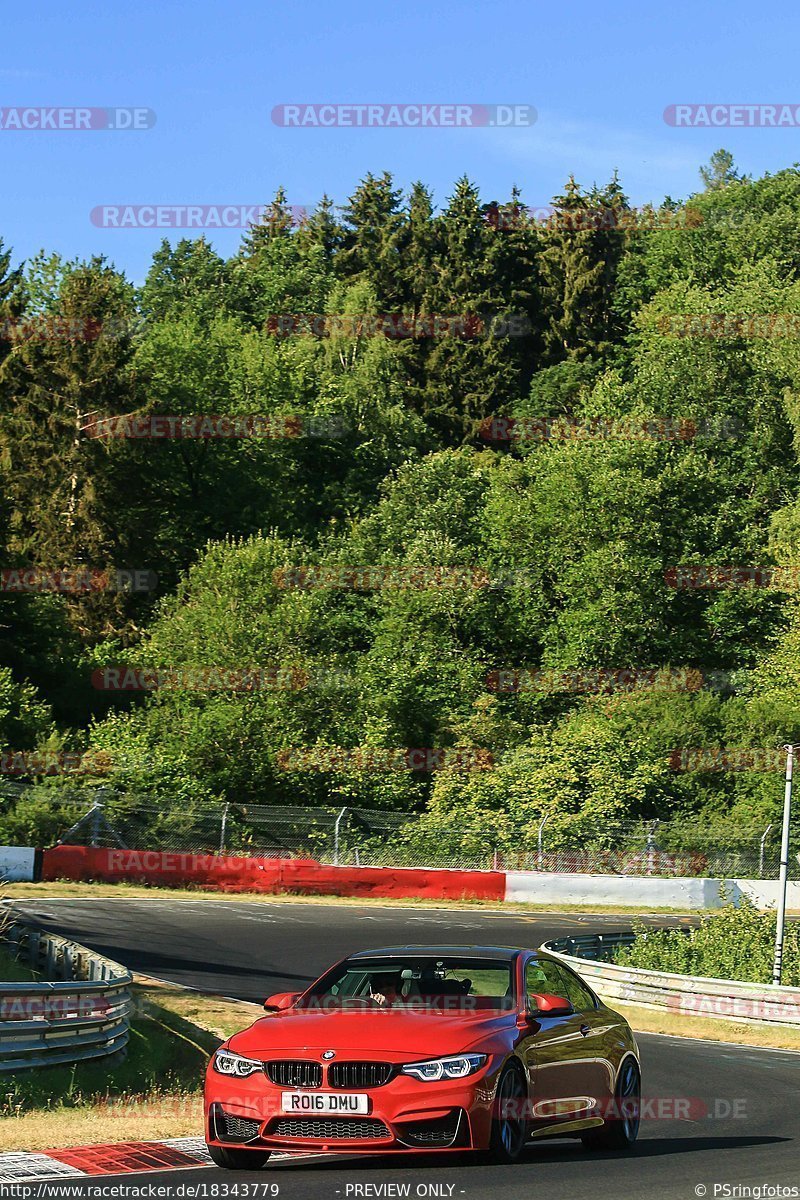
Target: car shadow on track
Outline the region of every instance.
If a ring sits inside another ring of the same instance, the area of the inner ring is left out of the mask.
[[[594,1152],[585,1150],[577,1140],[565,1140],[527,1146],[520,1163],[591,1162],[595,1163],[698,1152],[734,1150],[794,1141],[789,1137],[749,1135],[745,1136],[686,1137],[684,1136],[640,1139],[631,1150],[615,1152]],[[467,1152],[461,1153],[426,1154],[417,1156],[404,1154],[368,1155],[356,1158],[338,1154],[324,1155],[312,1160],[304,1158],[302,1162],[285,1159],[270,1163],[266,1169],[271,1173],[283,1169],[321,1172],[332,1170],[362,1171],[416,1168],[436,1169],[485,1165]]]
[[[565,1142],[528,1146],[525,1152],[525,1161],[558,1161],[568,1154],[571,1160],[603,1162],[618,1159],[645,1158],[684,1153],[733,1150],[793,1141],[788,1137],[764,1135],[751,1135],[719,1136],[685,1136],[647,1137],[639,1139],[630,1150],[598,1152],[585,1150],[577,1140],[569,1144]]]

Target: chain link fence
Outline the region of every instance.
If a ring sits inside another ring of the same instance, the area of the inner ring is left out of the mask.
[[[455,819],[451,829],[429,831],[422,816],[356,807],[283,807],[232,802],[216,805],[198,805],[151,796],[123,795],[103,786],[94,791],[54,792],[4,782],[0,787],[0,843],[30,845],[75,844],[184,853],[243,855],[260,857],[309,858],[333,865],[439,867],[664,877],[777,878],[780,832],[777,824],[757,829],[698,821],[620,821],[597,832],[569,831],[546,818],[512,849],[481,837],[467,836]],[[790,877],[799,878],[800,838],[795,834],[790,863]]]

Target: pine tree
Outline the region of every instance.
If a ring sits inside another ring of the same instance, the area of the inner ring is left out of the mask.
[[[402,270],[399,247],[403,218],[400,211],[402,191],[394,188],[391,175],[385,171],[379,178],[368,173],[343,209],[345,228],[342,248],[336,259],[337,274],[349,281],[362,280],[368,282],[375,291],[380,309],[387,312],[397,311],[402,300],[403,292]]]
[[[98,418],[131,411],[134,406],[131,368],[132,340],[136,322],[132,288],[100,258],[67,273],[61,286],[58,307],[32,321],[26,338],[17,340],[0,367],[0,396],[5,414],[0,431],[0,462],[5,478],[9,512],[8,549],[18,560],[50,570],[84,566],[90,568],[136,565],[124,561],[133,531],[127,526],[125,507],[132,495],[115,476],[114,465],[126,452],[126,442],[108,442],[89,436]],[[88,630],[97,611],[106,625],[119,597],[90,595],[72,598],[70,604],[81,627]]]
[[[400,258],[400,272],[403,284],[403,307],[415,315],[421,313],[434,282],[434,260],[436,249],[436,231],[433,215],[432,193],[420,182],[415,182],[412,186],[406,207],[404,224],[398,242],[398,250]]]
[[[11,269],[11,250],[5,250],[2,239],[0,239],[0,366],[14,345],[16,324],[24,308],[24,299],[22,283],[22,267]]]
[[[566,357],[581,358],[602,352],[605,336],[603,315],[608,301],[605,292],[606,266],[601,247],[592,225],[592,204],[571,175],[563,194],[552,199],[554,215],[542,234],[542,249],[539,260],[542,279],[542,292],[546,315],[545,344],[549,358],[553,361]]]
[[[288,204],[285,189],[280,185],[271,203],[262,215],[260,221],[248,229],[241,240],[240,255],[244,258],[256,258],[274,241],[288,238],[292,235],[294,223],[292,211]]]
[[[296,234],[296,242],[305,255],[318,248],[322,250],[327,263],[331,263],[341,247],[343,238],[343,229],[335,214],[335,207],[332,200],[325,194],[315,210],[300,224]]]
[[[513,310],[515,301],[520,299],[509,277],[497,270],[497,238],[504,236],[491,226],[476,187],[465,177],[459,179],[443,213],[435,221],[437,244],[430,298],[432,312],[464,327],[466,333],[434,337],[427,355],[425,391],[422,400],[423,413],[450,445],[474,438],[482,421],[512,399],[520,384],[519,362],[524,338],[518,338],[518,322],[527,320],[527,313]],[[511,337],[507,335],[510,319],[514,324]]]
[[[701,167],[699,173],[707,191],[717,191],[735,182],[740,182],[742,178],[735,169],[733,155],[727,150],[721,148],[713,152],[707,166]]]
[[[507,312],[528,318],[531,326],[531,337],[539,341],[540,307],[538,268],[539,242],[535,226],[523,203],[520,190],[515,186],[508,202],[492,206],[486,217],[491,231],[488,241],[487,264],[497,292],[497,301]],[[536,351],[536,344],[529,339],[524,339],[526,366],[535,369],[535,363],[528,361]]]
[[[641,240],[641,236],[630,222],[630,202],[620,183],[616,169],[610,181],[602,188],[593,187],[588,196],[590,220],[597,228],[592,249],[596,258],[603,263],[599,301],[596,311],[598,322],[596,335],[598,346],[605,350],[620,340],[624,327],[617,302],[619,268],[633,239]]]
[[[182,238],[174,249],[165,238],[153,256],[152,264],[140,293],[141,306],[148,319],[160,320],[177,311],[191,309],[193,313],[212,319],[228,306],[229,271],[226,264],[205,238],[193,240]]]
[[[470,297],[480,306],[488,301],[487,257],[490,235],[490,231],[477,187],[464,176],[459,179],[444,211],[437,220],[437,256],[435,264],[435,289],[441,300],[447,303]]]

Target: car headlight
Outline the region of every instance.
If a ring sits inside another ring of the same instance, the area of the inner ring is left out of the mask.
[[[213,1061],[214,1070],[223,1075],[243,1078],[263,1069],[263,1062],[249,1059],[224,1049],[216,1052]]]
[[[487,1054],[469,1054],[458,1056],[423,1061],[404,1065],[401,1069],[401,1073],[412,1076],[423,1081],[434,1081],[446,1079],[459,1079],[475,1073],[483,1066],[487,1059]]]

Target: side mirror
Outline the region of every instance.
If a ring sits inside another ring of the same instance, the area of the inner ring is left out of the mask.
[[[273,994],[265,1000],[263,1006],[266,1011],[282,1011],[292,1006],[302,993],[298,992],[284,992]]]
[[[571,1014],[574,1010],[572,1005],[568,999],[554,994],[546,993],[531,993],[528,997],[528,1007],[532,1014],[551,1017]]]

